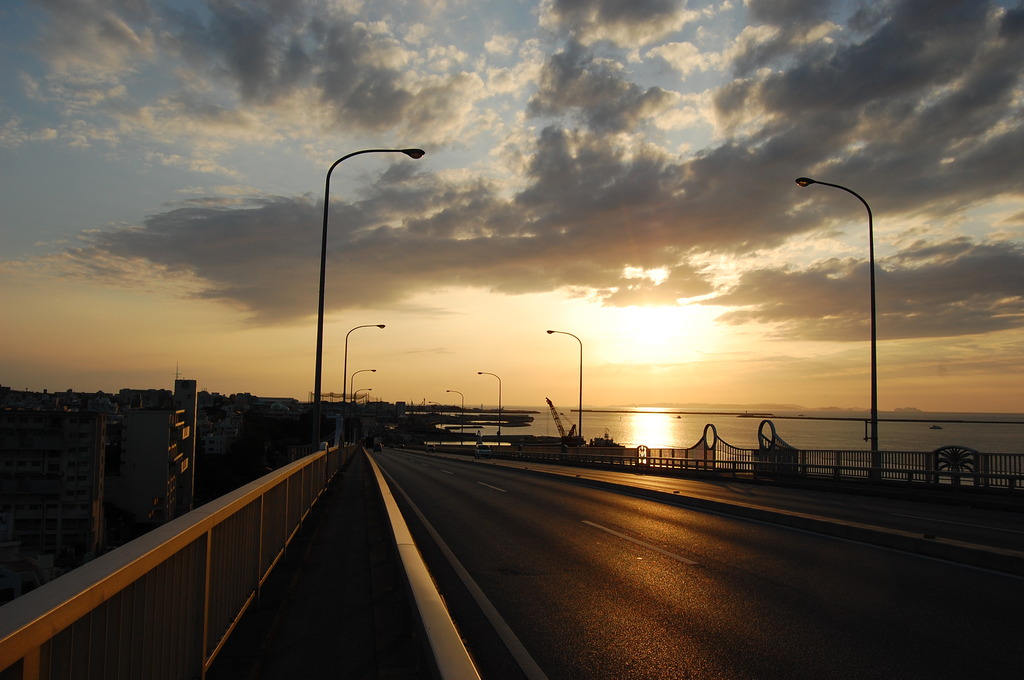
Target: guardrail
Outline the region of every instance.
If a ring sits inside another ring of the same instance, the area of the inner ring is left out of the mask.
[[[375,476],[389,520],[395,545],[419,619],[420,627],[429,648],[435,676],[448,680],[480,680],[479,674],[416,545],[391,491],[378,465],[371,455],[366,455]]]
[[[491,454],[496,457],[609,467],[622,467],[697,475],[757,479],[778,479],[885,484],[934,489],[969,488],[981,491],[1014,494],[1024,493],[1024,453],[985,453],[961,446],[945,446],[929,452],[845,450],[799,450],[778,437],[771,420],[764,420],[759,428],[759,448],[736,447],[719,438],[714,425],[707,425],[700,441],[687,448],[610,447],[520,446],[494,447]]]
[[[0,607],[0,680],[45,680],[51,678],[155,679],[190,680],[203,677],[246,610],[259,596],[260,589],[330,481],[357,447],[316,452],[176,519]]]
[[[862,451],[800,451],[794,459],[777,456],[758,456],[756,449],[741,457],[737,455],[727,459],[684,457],[675,449],[650,449],[639,455],[636,448],[572,447],[565,451],[552,447],[525,447],[520,450],[506,447],[494,450],[493,457],[585,465],[694,474],[698,475],[756,479],[784,478],[829,481],[883,482],[932,487],[968,487],[1014,494],[1024,492],[1024,473],[1002,472],[979,472],[938,469],[931,467],[911,468],[885,461],[886,454],[892,453],[901,458],[908,452],[881,452],[883,464],[877,467],[856,459],[866,457]],[[813,462],[814,454],[825,454],[836,457],[836,463]],[[1024,454],[997,454],[1009,458],[1015,463],[1024,462]],[[932,456],[934,452],[911,452],[922,458]]]

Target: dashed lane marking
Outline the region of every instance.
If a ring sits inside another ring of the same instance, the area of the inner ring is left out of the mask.
[[[698,562],[668,551],[653,545],[608,528],[586,520],[582,520],[584,524],[603,531],[635,544],[652,550],[683,563],[697,566]]]

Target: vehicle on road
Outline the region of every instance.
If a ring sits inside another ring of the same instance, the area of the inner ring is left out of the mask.
[[[474,458],[491,458],[491,451],[490,447],[486,445],[481,444],[476,446],[475,451]]]

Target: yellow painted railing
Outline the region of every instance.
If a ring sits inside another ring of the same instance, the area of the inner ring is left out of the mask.
[[[172,521],[1,607],[0,612],[0,680],[47,680],[53,678],[154,679],[202,679],[246,609],[259,597],[260,589],[330,481],[357,447],[318,451]]]

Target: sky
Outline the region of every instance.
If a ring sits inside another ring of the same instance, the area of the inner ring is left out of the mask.
[[[338,158],[363,149],[423,148],[422,160],[384,151],[348,158],[331,174],[325,300],[323,392],[341,392],[345,383],[377,400],[461,404],[538,405],[550,397],[563,411],[577,405],[582,354],[584,405],[773,404],[866,409],[869,403],[869,243],[875,252],[879,408],[1024,413],[1024,4],[1019,0],[592,0],[6,0],[0,11],[0,386],[41,391],[171,388],[175,375],[196,379],[202,390],[309,399],[314,380],[318,283],[326,173]],[[801,175],[844,187],[797,186]]]

